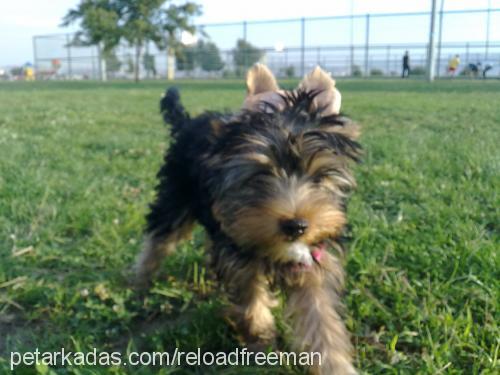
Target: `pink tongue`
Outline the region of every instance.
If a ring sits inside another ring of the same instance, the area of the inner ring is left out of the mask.
[[[325,248],[325,245],[319,245],[312,250],[311,254],[314,259],[318,262],[320,262],[321,258],[323,257],[323,253]]]

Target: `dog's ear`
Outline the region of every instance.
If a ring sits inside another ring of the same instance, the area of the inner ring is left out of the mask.
[[[279,87],[273,74],[264,64],[257,63],[248,70],[247,74],[246,81],[248,96],[252,96],[266,92],[273,92],[278,91]]]
[[[306,75],[299,85],[299,89],[310,92],[316,92],[317,94],[313,101],[312,110],[322,109],[321,114],[323,118],[322,123],[324,131],[342,134],[352,140],[356,140],[360,134],[360,128],[358,125],[347,118],[339,116],[333,116],[340,114],[341,100],[341,95],[335,86],[335,81],[330,74],[326,72],[317,66],[313,71]]]
[[[306,75],[299,85],[298,88],[305,91],[318,93],[313,102],[313,110],[321,108],[323,116],[335,115],[340,113],[341,101],[341,95],[335,86],[335,81],[331,76],[331,75],[323,70],[318,66],[313,71]]]
[[[285,103],[282,96],[283,91],[281,91],[273,74],[265,65],[258,63],[249,69],[246,80],[247,90],[247,96],[243,104],[243,109],[256,110],[264,110],[269,109],[265,103],[268,103],[279,109],[283,109]]]

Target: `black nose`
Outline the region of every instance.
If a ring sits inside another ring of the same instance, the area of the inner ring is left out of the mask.
[[[306,220],[302,219],[292,219],[288,220],[283,220],[281,223],[281,229],[283,233],[287,236],[293,238],[291,239],[295,239],[303,235],[308,227],[308,223]]]

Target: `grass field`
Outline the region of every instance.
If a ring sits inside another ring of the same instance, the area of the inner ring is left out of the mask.
[[[63,347],[68,351],[159,351],[172,351],[177,345],[181,350],[228,351],[238,346],[238,340],[221,315],[225,303],[205,269],[201,230],[168,261],[152,291],[139,297],[127,284],[128,269],[139,249],[147,204],[152,199],[156,173],[168,140],[156,107],[165,83],[116,84],[79,83],[0,83],[0,374],[9,372],[11,351],[55,351]],[[346,294],[347,322],[357,354],[356,366],[366,374],[498,374],[500,370],[499,348],[500,208],[500,82],[438,82],[433,85],[414,81],[340,81],[338,85],[343,94],[343,110],[363,125],[364,162],[356,170],[359,187],[350,201],[349,218],[351,223],[349,252],[346,262],[348,277]],[[226,368],[79,367],[53,368],[26,366],[17,368],[20,374],[172,373],[187,374],[273,374],[302,373],[298,368]],[[237,109],[245,92],[241,82],[179,82],[187,108],[195,114],[205,109]],[[279,342],[279,349],[286,349],[286,342]]]

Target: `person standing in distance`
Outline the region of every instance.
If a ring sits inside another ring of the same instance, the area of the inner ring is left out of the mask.
[[[402,63],[403,67],[402,74],[402,78],[408,78],[410,73],[409,57],[409,53],[410,52],[406,51],[403,57]]]

